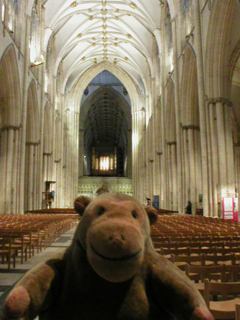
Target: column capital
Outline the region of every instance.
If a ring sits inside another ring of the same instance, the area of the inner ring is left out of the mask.
[[[26,142],[27,147],[28,146],[33,145],[31,146],[36,146],[40,144],[40,141],[36,142]]]
[[[190,129],[200,131],[200,127],[199,126],[191,125],[182,125],[182,129],[185,130],[189,130]]]
[[[167,141],[167,145],[177,145],[177,142],[175,141]]]
[[[223,97],[219,97],[217,98],[213,98],[207,99],[208,106],[210,104],[222,103],[227,105],[231,107],[233,106],[233,103],[228,99]]]
[[[5,126],[0,129],[1,132],[11,130],[17,130],[21,128],[21,125],[17,126],[16,126],[8,125],[10,126]]]

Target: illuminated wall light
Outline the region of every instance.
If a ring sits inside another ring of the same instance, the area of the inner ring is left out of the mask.
[[[84,61],[86,60],[86,57],[82,57],[81,60]]]
[[[82,36],[82,34],[80,32],[77,36],[77,38],[81,38]]]
[[[115,20],[119,20],[120,19],[116,16],[115,15]]]
[[[118,38],[115,38],[115,41],[118,41]]]
[[[88,12],[92,13],[90,12],[92,12],[94,11],[90,8],[89,7]]]
[[[127,16],[131,16],[131,14],[129,13],[126,14]]]
[[[102,25],[102,27],[105,31],[107,29],[107,25]]]
[[[116,43],[114,43],[114,46],[117,47],[119,45]]]
[[[107,19],[106,18],[102,18],[102,22],[105,23],[107,22]]]
[[[92,46],[95,47],[97,45],[94,43],[92,43]]]
[[[91,16],[90,15],[89,20],[93,20],[93,16]]]
[[[127,61],[129,60],[128,57],[123,58]]]
[[[120,12],[118,8],[117,10],[116,8],[115,13],[119,13]]]
[[[107,15],[107,10],[101,10],[101,14],[103,15]]]
[[[102,38],[103,43],[104,42],[107,42],[109,40],[106,38]]]
[[[91,39],[94,41],[96,41],[96,38],[94,37]]]
[[[127,38],[131,39],[133,37],[129,34],[127,34]]]

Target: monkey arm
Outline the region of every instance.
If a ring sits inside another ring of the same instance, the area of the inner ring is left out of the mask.
[[[152,298],[155,303],[163,308],[177,319],[182,320],[213,320],[213,317],[207,308],[204,300],[192,281],[176,266],[164,257],[154,252],[150,256],[151,265],[150,263],[151,272],[149,290]]]

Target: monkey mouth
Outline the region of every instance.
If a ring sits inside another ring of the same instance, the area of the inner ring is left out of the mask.
[[[141,248],[136,252],[132,254],[123,256],[118,258],[111,258],[103,255],[98,252],[92,245],[91,243],[90,245],[91,249],[94,253],[95,254],[101,258],[101,259],[109,261],[126,261],[134,258],[140,254],[142,250]]]

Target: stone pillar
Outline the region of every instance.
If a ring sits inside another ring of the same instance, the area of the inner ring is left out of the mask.
[[[206,117],[205,100],[204,77],[203,59],[202,46],[201,26],[200,19],[200,11],[199,0],[195,0],[193,3],[194,9],[194,14],[195,24],[194,35],[196,52],[197,72],[198,88],[199,110],[199,114],[201,141],[202,170],[203,190],[203,208],[204,216],[210,216],[209,201],[209,181],[208,160],[207,147],[206,124]]]
[[[23,100],[22,98],[23,103],[22,110],[22,117],[21,144],[21,166],[20,170],[19,201],[19,209],[21,214],[25,213],[24,212],[24,188],[25,182],[24,184],[25,170],[25,161],[26,139],[26,129],[27,111],[27,107],[28,85],[28,76],[29,66],[30,56],[29,58],[30,52],[29,48],[30,30],[31,18],[30,16],[26,16],[25,35],[25,40],[24,61],[23,94]]]
[[[219,184],[218,175],[218,170],[219,166],[218,159],[218,149],[217,128],[217,123],[215,103],[209,103],[208,107],[209,117],[209,123],[210,131],[209,129],[210,147],[210,151],[209,160],[211,160],[211,166],[209,166],[211,169],[211,179],[212,191],[210,197],[212,199],[210,209],[211,207],[211,216],[216,217],[218,216],[218,182]]]
[[[13,214],[17,214],[18,213],[17,208],[17,204],[18,194],[17,189],[18,191],[17,184],[18,186],[19,168],[19,134],[20,128],[18,127],[16,127],[14,131],[14,148],[13,155],[14,153],[13,159],[12,178],[12,212]]]
[[[13,145],[14,135],[14,128],[12,127],[8,127],[6,131],[7,135],[7,145],[6,164],[6,178],[5,197],[5,208],[4,212],[8,214],[11,213],[12,213],[12,178],[13,158],[13,149],[14,143]]]
[[[190,198],[190,179],[189,174],[190,176],[189,169],[189,159],[188,146],[187,131],[186,127],[183,127],[183,147],[184,161],[185,177],[184,182],[185,180],[184,192],[184,196],[183,201],[184,199],[183,205],[184,207],[183,212],[185,212],[186,205]]]
[[[175,94],[175,108],[176,126],[176,130],[177,152],[177,187],[178,193],[177,197],[178,201],[178,209],[180,212],[183,210],[182,197],[182,168],[181,147],[181,125],[180,127],[181,119],[180,109],[179,98],[179,83],[178,62],[177,37],[178,37],[177,33],[176,18],[176,16],[172,21],[173,44],[173,50],[174,72],[174,80],[175,86],[174,84]]]
[[[194,130],[192,127],[187,130],[188,140],[189,157],[190,185],[190,200],[192,204],[192,213],[196,213],[197,200],[196,189],[196,164],[195,153],[194,134]]]
[[[33,208],[33,180],[34,162],[34,145],[30,143],[28,144],[27,145],[26,151],[28,154],[28,163],[25,168],[26,172],[26,177],[28,177],[26,182],[27,184],[27,191],[28,189],[27,196],[27,207],[24,209],[32,210]]]
[[[132,130],[128,129],[128,137],[127,154],[127,176],[128,178],[132,178]]]
[[[226,145],[226,151],[227,171],[228,191],[231,193],[235,193],[235,189],[234,168],[234,155],[233,134],[233,130],[232,126],[231,113],[232,103],[228,101],[225,101],[224,106],[225,127],[226,137],[225,141]]]

